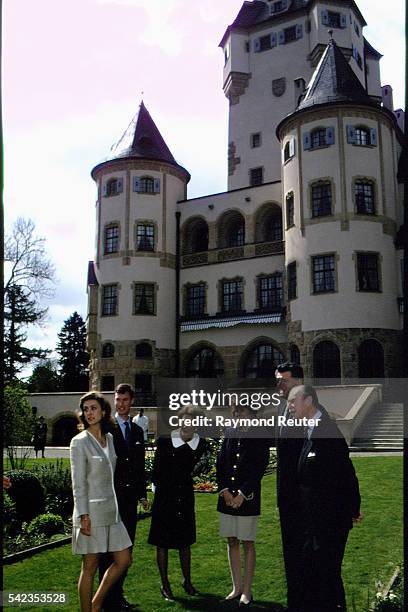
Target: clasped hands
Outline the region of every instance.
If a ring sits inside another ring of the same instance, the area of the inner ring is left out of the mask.
[[[242,504],[244,500],[243,494],[239,493],[238,495],[234,496],[231,494],[229,490],[225,490],[223,493],[223,497],[226,504],[228,506],[234,509],[238,509]]]

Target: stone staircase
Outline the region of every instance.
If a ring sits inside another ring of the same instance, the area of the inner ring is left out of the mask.
[[[384,451],[403,451],[403,404],[397,403],[383,403],[372,408],[368,415],[361,424],[356,431],[352,443],[351,450]]]

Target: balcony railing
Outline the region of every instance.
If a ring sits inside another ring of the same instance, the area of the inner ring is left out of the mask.
[[[182,255],[182,267],[186,268],[208,264],[231,261],[248,258],[272,255],[284,254],[285,250],[285,242],[281,240],[267,242],[247,244],[242,246],[222,248],[223,249],[213,249],[208,251],[196,253],[190,253]]]

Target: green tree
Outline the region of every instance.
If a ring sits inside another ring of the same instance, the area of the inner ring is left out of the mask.
[[[4,433],[3,442],[12,469],[24,469],[31,450],[31,442],[35,420],[28,399],[27,392],[23,385],[18,381],[6,386],[4,390],[4,402],[3,421]]]
[[[60,377],[55,363],[51,360],[45,360],[36,365],[28,381],[28,386],[29,392],[34,393],[56,392],[60,390]]]
[[[64,323],[60,333],[58,335],[59,341],[57,345],[57,351],[60,355],[59,363],[60,367],[61,387],[62,391],[84,391],[88,390],[89,382],[88,370],[89,356],[86,350],[86,326],[81,316],[75,311]]]
[[[27,339],[27,327],[31,324],[40,322],[44,317],[47,309],[41,309],[38,305],[35,300],[30,298],[28,292],[18,285],[9,285],[5,294],[4,313],[4,377],[6,382],[10,382],[16,378],[23,368],[35,358],[45,358],[49,351],[39,348],[29,348],[24,345]]]

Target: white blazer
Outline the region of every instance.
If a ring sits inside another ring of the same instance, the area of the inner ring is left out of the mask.
[[[109,456],[109,460],[102,446],[88,430],[84,430],[71,439],[70,449],[71,472],[74,502],[73,519],[73,526],[80,526],[80,515],[89,514],[93,527],[111,525],[116,523],[120,520],[117,501],[114,486],[114,473],[116,462],[116,456],[112,433],[106,433]]]

